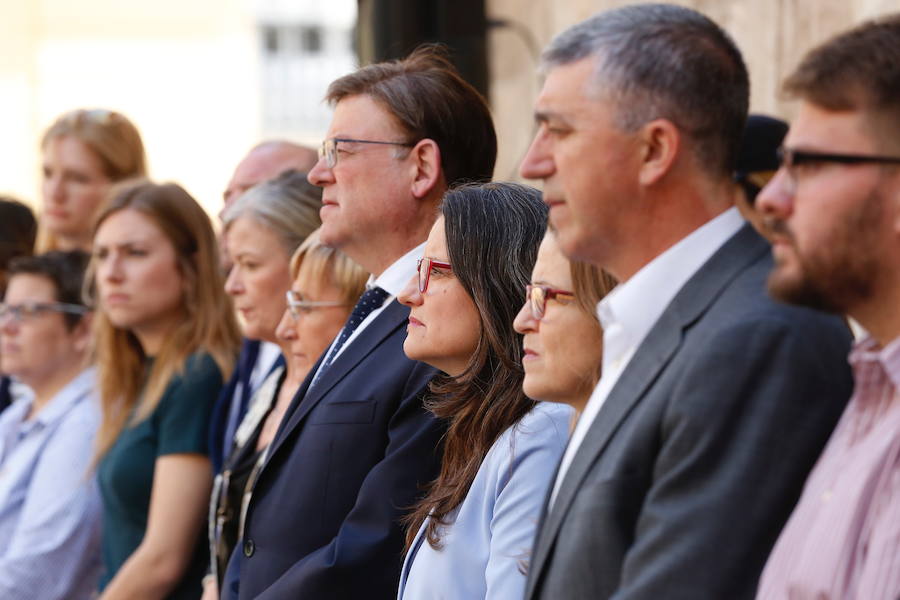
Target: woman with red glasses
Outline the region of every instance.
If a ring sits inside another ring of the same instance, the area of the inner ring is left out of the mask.
[[[580,414],[599,380],[602,355],[602,331],[596,311],[598,302],[615,286],[615,279],[596,266],[568,259],[562,252],[552,231],[548,231],[539,249],[530,284],[526,288],[526,300],[514,322],[515,330],[524,336],[524,392],[532,399],[568,404]]]
[[[428,237],[417,276],[398,297],[411,311],[404,349],[408,357],[426,362],[444,373],[433,381],[428,408],[448,422],[441,472],[406,520],[408,551],[401,575],[399,598],[522,598],[525,582],[524,571],[546,489],[567,441],[571,409],[557,404],[539,404],[522,393],[522,340],[512,327],[546,225],[547,208],[537,190],[516,184],[496,183],[456,188],[445,196],[438,219]]]

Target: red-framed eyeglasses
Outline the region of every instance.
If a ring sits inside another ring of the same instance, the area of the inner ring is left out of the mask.
[[[440,262],[430,258],[422,258],[417,262],[418,286],[420,293],[425,293],[428,287],[432,270],[436,268],[453,271],[450,264],[445,262]]]
[[[572,301],[576,298],[573,292],[557,289],[544,285],[536,285],[528,284],[526,287],[526,301],[530,304],[532,315],[536,320],[540,320],[544,316],[546,308],[546,304],[548,300],[555,299],[563,303],[567,303]]]

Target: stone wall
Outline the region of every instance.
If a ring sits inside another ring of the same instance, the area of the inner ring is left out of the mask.
[[[900,0],[683,0],[675,3],[694,8],[710,16],[731,34],[742,51],[751,76],[751,110],[791,119],[793,106],[778,96],[780,81],[794,67],[805,52],[835,33],[871,17],[900,10]],[[633,3],[607,0],[487,0],[488,18],[509,22],[508,27],[494,27],[489,35],[489,67],[491,74],[491,101],[500,140],[500,150],[495,177],[499,179],[515,178],[517,166],[527,148],[533,133],[532,105],[541,84],[536,73],[537,53],[558,32],[600,10]]]

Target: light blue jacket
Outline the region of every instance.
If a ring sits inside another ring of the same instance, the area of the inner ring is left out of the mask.
[[[523,569],[527,565],[543,500],[568,439],[573,412],[568,406],[540,402],[534,409],[500,436],[488,452],[465,498],[455,512],[455,521],[442,532],[440,550],[433,549],[424,537],[425,524],[420,528],[404,563],[398,596],[402,600],[444,599],[448,600],[507,599],[522,600],[526,579]]]

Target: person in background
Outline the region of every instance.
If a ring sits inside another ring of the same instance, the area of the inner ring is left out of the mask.
[[[448,59],[434,47],[427,46],[398,61],[368,65],[331,83],[327,96],[335,111],[318,162],[309,174],[310,182],[323,188],[322,226],[319,233],[322,244],[339,249],[372,275],[344,328],[301,386],[271,447],[248,504],[242,546],[228,566],[241,585],[222,591],[245,598],[361,598],[385,600],[396,596],[403,540],[399,517],[421,495],[420,484],[434,478],[439,464],[443,426],[422,406],[422,396],[435,372],[431,367],[408,359],[401,351],[409,310],[392,300],[413,274],[446,187],[463,180],[482,181],[490,179],[496,155],[496,136],[486,101],[461,78]]]
[[[0,196],[0,297],[5,292],[8,266],[11,260],[17,257],[31,255],[34,247],[37,224],[31,209],[11,197]],[[28,391],[3,372],[2,355],[0,351],[0,413],[9,406],[15,398],[29,396]]]
[[[81,251],[57,252],[14,259],[9,268],[9,284],[0,307],[0,345],[6,370],[31,388],[34,398],[19,399],[0,416],[0,555],[0,597],[7,599],[88,600],[95,590],[100,567],[100,496],[91,463],[93,440],[100,421],[94,370],[87,367],[90,341],[90,313],[81,300],[82,282],[88,256]]]
[[[763,223],[762,215],[755,207],[756,196],[774,175],[779,166],[778,151],[788,129],[788,123],[769,116],[750,114],[744,129],[738,154],[735,175],[737,186],[735,204],[742,215],[762,236],[768,236],[769,232]]]
[[[216,480],[210,506],[210,537],[216,580],[208,576],[204,600],[217,599],[227,562],[243,529],[243,508],[249,502],[253,485],[266,456],[266,450],[273,439],[296,389],[340,330],[356,300],[363,291],[368,274],[358,265],[340,252],[322,245],[315,231],[298,248],[290,262],[291,287],[285,294],[287,306],[276,331],[287,365],[287,372],[282,367],[273,372],[253,398],[249,411],[237,430],[232,451],[223,472]]]
[[[77,109],[61,115],[44,133],[41,143],[43,180],[42,185],[42,200],[36,250],[40,252],[57,249],[62,250],[80,249],[90,251],[93,221],[112,184],[133,177],[145,176],[147,171],[144,148],[139,132],[132,122],[120,113],[104,109]]]
[[[524,352],[522,362],[524,370],[523,390],[527,396],[535,400],[564,403],[581,413],[599,380],[602,357],[602,330],[596,313],[597,305],[615,286],[615,279],[599,268],[589,263],[570,260],[564,255],[552,230],[548,230],[540,247],[529,284],[525,291],[526,299],[514,322],[515,330],[523,336]]]
[[[220,239],[228,239],[228,253],[233,263],[226,280],[225,291],[232,296],[237,311],[241,318],[244,340],[237,367],[216,401],[210,428],[210,455],[215,473],[219,473],[232,444],[237,427],[247,410],[253,395],[276,366],[285,366],[275,332],[276,327],[285,312],[285,294],[290,286],[289,263],[292,254],[308,235],[320,225],[321,189],[306,181],[306,173],[289,170],[274,179],[258,184],[232,203],[223,215],[223,234]],[[297,381],[290,381],[286,388],[296,391],[305,374]]]
[[[8,265],[12,259],[21,256],[28,256],[32,254],[34,246],[37,225],[34,215],[29,207],[13,198],[5,196],[0,196],[0,296],[5,292]]]
[[[896,600],[900,595],[900,310],[900,95],[900,15],[893,14],[841,33],[808,53],[783,84],[786,92],[800,103],[784,143],[781,168],[756,201],[772,236],[775,265],[768,282],[770,292],[781,300],[853,317],[867,332],[848,355],[855,379],[853,394],[840,421],[806,483],[802,495],[765,565],[757,596],[761,600],[822,598],[852,600]],[[792,358],[786,356],[781,368],[791,368]]]
[[[754,593],[763,564],[847,400],[853,382],[844,356],[850,343],[849,330],[839,318],[774,302],[766,295],[765,280],[771,267],[770,247],[733,207],[735,164],[748,106],[749,78],[738,48],[719,26],[697,11],[671,4],[633,4],[601,12],[557,35],[542,56],[546,77],[534,109],[539,130],[521,166],[522,176],[544,180],[544,194],[560,247],[566,255],[602,267],[620,282],[597,306],[603,330],[602,375],[575,426],[551,490],[535,543],[525,598],[749,598]]]
[[[547,209],[538,190],[517,184],[494,183],[458,187],[447,193],[440,208],[440,214],[427,239],[416,275],[397,298],[410,309],[404,352],[409,358],[429,363],[442,373],[431,384],[427,407],[448,425],[440,474],[407,518],[407,550],[398,593],[399,600],[450,598],[520,600],[524,591],[525,575],[521,565],[528,555],[545,493],[567,440],[572,410],[564,405],[540,404],[526,397],[522,390],[522,339],[513,329],[513,321],[546,227]]]
[[[315,164],[318,158],[315,149],[282,140],[266,140],[254,146],[236,167],[223,194],[223,205],[218,217],[222,220],[230,205],[248,190],[258,184],[276,177],[289,170],[308,172]]]
[[[275,334],[287,308],[286,297],[292,281],[289,267],[292,255],[319,224],[320,190],[306,181],[304,173],[290,171],[274,179],[255,186],[229,207],[224,216],[224,223],[234,264],[225,283],[225,290],[232,298],[236,309],[242,318],[242,332],[246,338],[263,341],[263,353],[272,350],[272,357],[260,353],[253,374],[261,381],[252,385],[256,390],[248,405],[254,406],[253,423],[271,407],[274,413],[282,413],[307,374],[308,369],[298,369],[289,360],[285,366],[286,346]],[[228,408],[243,417],[248,407],[237,407],[227,384],[213,412],[210,441],[213,466],[217,476],[214,488],[239,502],[220,507],[222,524],[212,531],[216,553],[205,588],[220,580],[237,538],[237,511],[248,476],[256,461],[258,453],[239,452],[237,456],[229,457],[237,441],[233,432],[230,440],[222,437],[223,430],[227,431],[223,417],[230,416]],[[276,427],[263,432],[258,441],[260,453],[268,445],[281,418],[272,417],[266,422]],[[248,430],[256,436],[261,434],[245,420],[238,450],[247,447]],[[217,502],[218,493],[213,493],[213,503]],[[222,535],[216,534],[216,529],[222,529]]]
[[[223,284],[217,262],[215,237],[208,217],[196,201],[179,186],[139,180],[114,189],[96,223],[88,278],[96,310],[94,327],[102,416],[97,442],[98,476],[103,502],[103,572],[100,599],[164,598],[195,599],[201,596],[201,581],[209,561],[203,532],[212,478],[206,443],[210,409],[233,365],[240,340],[230,299],[222,292]]]

